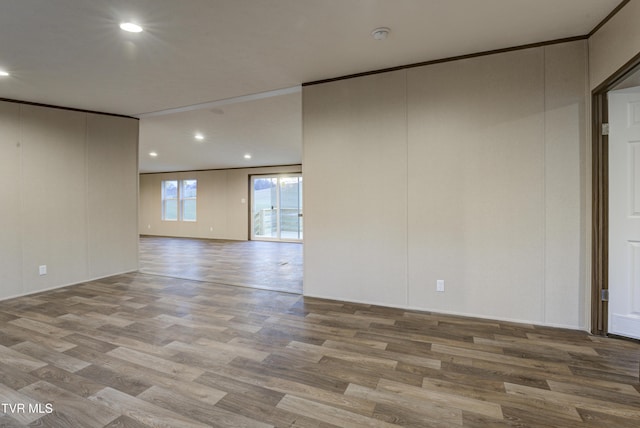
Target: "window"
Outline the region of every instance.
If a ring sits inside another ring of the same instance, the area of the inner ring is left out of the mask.
[[[162,220],[171,221],[176,221],[178,218],[178,181],[172,180],[168,181],[162,181]]]
[[[196,221],[197,180],[166,180],[162,182],[162,220],[169,221]]]
[[[197,180],[182,180],[181,183],[180,198],[181,212],[183,221],[196,221],[196,207],[197,185]]]

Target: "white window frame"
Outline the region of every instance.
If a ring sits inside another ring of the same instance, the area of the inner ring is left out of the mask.
[[[197,222],[197,179],[193,178],[194,179],[186,179],[180,180],[176,179],[162,180],[161,185],[161,221],[172,221]],[[196,210],[194,219],[184,219],[184,210],[185,201],[195,201]],[[196,181],[196,196],[190,197],[184,197],[184,187],[187,181]],[[167,197],[165,193],[166,182],[175,182],[177,187],[176,193],[176,197]],[[175,203],[176,209],[176,218],[166,218],[167,206],[167,202],[171,202]]]
[[[161,221],[178,221],[180,217],[179,214],[180,209],[179,206],[179,194],[180,180],[162,180],[161,185],[161,199],[162,203],[161,210]],[[176,197],[167,197],[165,189],[168,182],[176,182]],[[176,218],[167,218],[167,202],[175,202],[176,210]]]
[[[197,179],[188,179],[184,180],[179,180],[179,202],[180,207],[179,212],[179,216],[181,221],[190,222],[197,222]],[[184,219],[185,205],[185,201],[195,201],[195,210],[194,217],[196,218],[190,219]],[[196,181],[196,196],[192,197],[185,197],[184,187],[187,181]]]

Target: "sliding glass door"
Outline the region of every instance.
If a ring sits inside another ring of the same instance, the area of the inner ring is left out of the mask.
[[[251,240],[303,241],[302,193],[302,174],[284,174],[282,175],[260,176],[252,176],[251,181],[252,196],[251,229]]]

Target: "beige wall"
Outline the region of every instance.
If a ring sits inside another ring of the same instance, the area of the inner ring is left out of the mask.
[[[594,89],[640,52],[640,14],[640,0],[632,0],[615,15],[589,39],[589,56],[590,88]]]
[[[21,161],[20,132],[20,105],[11,103],[0,102],[0,182],[4,183],[0,188],[0,225],[0,276],[0,296],[4,297],[17,295],[23,293],[22,276],[22,247],[21,238],[22,234],[21,177],[20,165]]]
[[[139,229],[141,234],[160,236],[239,240],[247,240],[249,228],[249,175],[272,173],[301,172],[301,166],[283,166],[277,167],[197,171],[170,173],[140,174],[140,206]],[[197,208],[197,222],[161,221],[161,181],[173,179],[198,179]]]
[[[303,93],[305,201],[305,295],[577,328],[586,328],[584,232],[585,228],[585,102],[587,91],[587,42],[580,42],[529,49],[305,87]],[[445,279],[446,293],[435,293],[436,279]]]
[[[88,254],[90,270],[90,277],[101,277],[125,270],[137,269],[138,251],[138,182],[137,178],[138,164],[137,148],[138,134],[138,121],[98,115],[87,115],[87,180],[89,192],[87,209],[88,237]]]
[[[306,295],[400,306],[407,305],[407,126],[406,71],[398,71],[303,88],[303,166],[305,185],[305,238],[304,291]]]
[[[2,185],[0,219],[3,225],[0,242],[0,299],[20,295],[137,269],[137,152],[138,120],[4,102],[0,102],[0,174]],[[47,265],[47,275],[39,276],[39,265]]]

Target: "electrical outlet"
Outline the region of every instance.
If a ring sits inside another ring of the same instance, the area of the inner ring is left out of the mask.
[[[212,228],[214,227],[210,227],[210,232],[213,232],[214,229]]]
[[[47,274],[47,266],[45,265],[40,265],[39,268],[39,275],[42,276]]]
[[[436,291],[439,292],[444,292],[445,290],[444,286],[445,288],[444,280],[437,280],[436,283]]]
[[[151,224],[148,224],[147,227],[149,229],[151,229]]]

